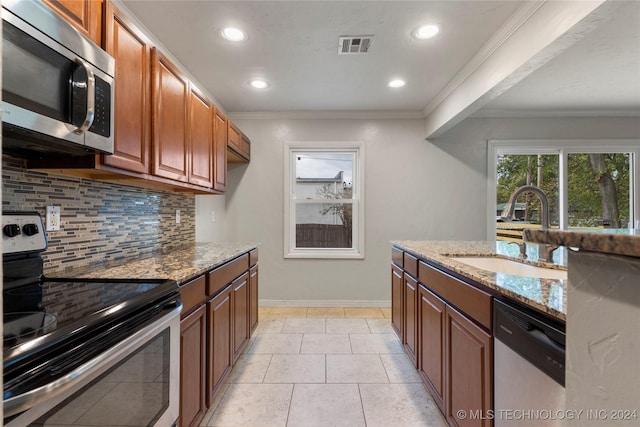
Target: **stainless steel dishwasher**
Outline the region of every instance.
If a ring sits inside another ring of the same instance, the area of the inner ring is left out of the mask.
[[[565,325],[506,300],[493,300],[494,342],[494,427],[527,426],[546,427],[563,425],[565,415]]]

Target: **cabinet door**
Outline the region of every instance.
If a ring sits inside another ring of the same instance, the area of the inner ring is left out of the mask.
[[[226,116],[221,111],[216,108],[215,110],[214,125],[214,180],[213,189],[217,191],[224,192],[226,189],[227,165],[227,150],[228,122]]]
[[[250,140],[241,132],[237,126],[230,121],[228,121],[228,137],[227,144],[228,152],[227,156],[229,162],[234,163],[248,163],[250,155]]]
[[[234,321],[233,328],[233,363],[238,359],[249,339],[249,276],[247,272],[232,282],[233,296],[233,317]]]
[[[206,411],[205,401],[206,371],[206,310],[204,304],[190,315],[181,321],[180,362],[181,367],[180,374],[180,417],[179,426],[184,427],[198,426]]]
[[[228,148],[234,152],[238,154],[241,152],[241,135],[239,129],[230,121],[228,121]]]
[[[424,383],[429,389],[435,402],[437,403],[443,413],[445,413],[444,402],[444,388],[445,370],[444,363],[445,359],[444,355],[445,345],[444,339],[445,335],[445,303],[439,298],[423,286],[419,286],[419,359],[418,368]]]
[[[404,277],[404,339],[403,341],[406,353],[410,358],[415,366],[417,366],[417,327],[417,314],[418,288],[417,281],[405,272]]]
[[[246,135],[242,134],[241,137],[241,153],[246,159],[248,163],[250,161],[251,143],[249,139]]]
[[[254,332],[258,324],[258,276],[258,266],[254,265],[250,270],[249,277],[249,320],[250,334]]]
[[[49,6],[73,26],[99,46],[102,46],[102,0],[42,0]]]
[[[152,173],[157,176],[184,182],[188,182],[189,158],[189,150],[187,136],[187,114],[188,82],[171,62],[154,47],[152,51],[153,62],[153,94],[152,115],[153,125],[152,142],[153,152]]]
[[[191,87],[189,93],[188,107],[189,115],[189,128],[190,168],[189,177],[188,179],[190,183],[211,188],[213,184],[213,142],[212,105],[195,87]]]
[[[150,161],[150,133],[151,113],[150,104],[151,98],[150,87],[151,81],[150,42],[109,0],[105,8],[106,18],[105,45],[106,51],[115,58],[115,84],[114,151],[113,155],[101,155],[102,164],[138,173],[148,174]]]
[[[217,391],[219,385],[231,369],[232,365],[232,337],[231,330],[233,323],[232,315],[231,290],[231,284],[219,294],[207,303],[208,327],[208,362],[207,401],[207,406],[211,406],[215,392]]]
[[[493,409],[492,390],[492,339],[490,335],[451,307],[447,306],[445,311],[446,325],[446,350],[447,358],[446,405],[447,409],[446,416],[451,426],[481,427],[488,427],[492,425],[488,411]],[[459,410],[469,414],[472,410],[483,416],[467,417],[463,420],[456,416]]]
[[[391,281],[392,321],[392,325],[396,333],[401,340],[403,340],[403,303],[404,303],[403,290],[404,285],[403,280],[403,273],[401,269],[394,265],[392,265],[391,274]]]

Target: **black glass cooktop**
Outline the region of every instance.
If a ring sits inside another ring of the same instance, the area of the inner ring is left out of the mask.
[[[76,329],[85,327],[87,323],[123,316],[140,306],[145,305],[154,300],[154,296],[160,297],[177,288],[176,282],[168,280],[115,280],[93,279],[79,280],[57,279],[46,279],[41,282],[4,291],[4,342],[5,360],[8,351],[38,336],[59,335],[59,332],[72,333]]]
[[[67,358],[85,352],[85,358],[105,347],[121,340],[158,313],[169,304],[179,305],[180,301],[177,283],[171,280],[138,280],[134,279],[118,280],[88,280],[44,279],[40,283],[4,290],[4,361],[5,400],[7,396],[7,385],[11,382],[17,382],[34,367],[63,355]]]

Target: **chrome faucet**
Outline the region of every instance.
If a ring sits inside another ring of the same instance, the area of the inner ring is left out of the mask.
[[[507,204],[501,214],[501,217],[511,221],[515,211],[517,198],[523,193],[527,192],[531,192],[537,195],[541,203],[541,224],[543,229],[548,229],[550,224],[549,219],[549,203],[546,194],[538,187],[531,185],[526,185],[516,189],[512,194]]]
[[[526,185],[516,189],[511,195],[507,204],[501,214],[501,218],[511,221],[515,211],[516,203],[517,199],[522,193],[529,192],[536,194],[540,200],[541,206],[541,223],[542,229],[550,229],[550,221],[549,202],[547,197],[543,190],[536,186],[530,185]],[[553,252],[558,246],[546,244],[539,244],[539,252],[538,256],[540,261],[552,262]]]
[[[526,259],[527,257],[527,249],[526,242],[523,241],[517,242],[512,241],[507,243],[512,244],[518,245],[520,254],[519,257],[522,259]]]

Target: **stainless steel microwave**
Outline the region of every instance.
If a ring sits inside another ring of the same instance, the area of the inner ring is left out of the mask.
[[[38,0],[2,0],[2,111],[3,149],[8,152],[19,152],[47,154],[84,155],[97,152],[113,153],[114,80],[115,68],[114,59],[85,37],[48,7]]]

